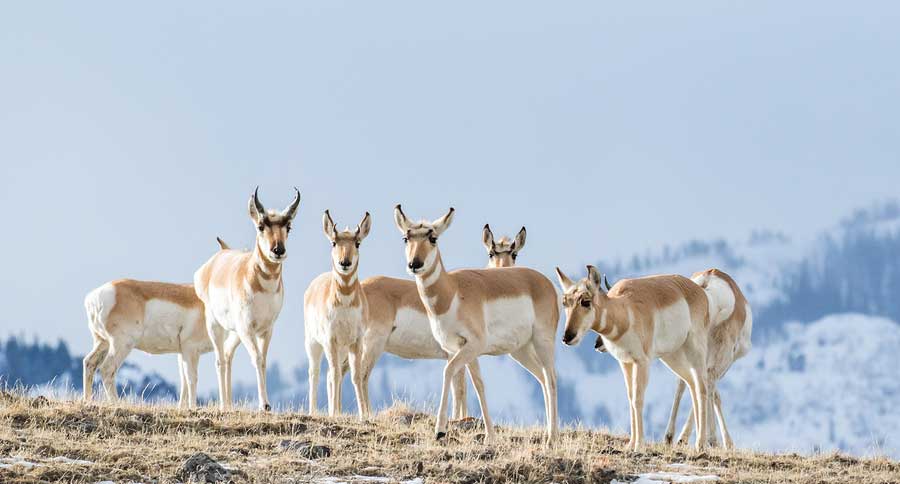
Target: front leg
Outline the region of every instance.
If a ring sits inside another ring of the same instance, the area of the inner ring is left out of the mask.
[[[450,387],[453,379],[462,369],[474,360],[480,355],[480,346],[475,344],[470,340],[463,345],[448,361],[443,373],[442,389],[440,402],[435,430],[437,439],[441,439],[446,436],[448,422],[447,411]]]

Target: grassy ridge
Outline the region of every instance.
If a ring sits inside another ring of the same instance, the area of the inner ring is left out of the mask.
[[[626,438],[589,429],[565,429],[560,444],[548,449],[540,443],[542,428],[500,427],[497,442],[483,445],[478,425],[455,424],[446,443],[434,442],[432,417],[396,406],[363,423],[350,415],[338,418],[316,417],[295,413],[261,413],[249,410],[223,412],[210,408],[187,411],[171,407],[122,404],[93,404],[30,398],[4,392],[0,397],[0,483],[39,482],[176,482],[180,465],[194,453],[204,452],[231,470],[234,482],[308,482],[332,476],[350,479],[356,475],[386,477],[398,481],[421,477],[427,482],[551,482],[566,483],[631,481],[639,474],[656,471],[719,476],[723,482],[884,483],[900,481],[900,463],[883,458],[862,459],[836,454],[809,457],[714,450],[701,451],[652,445],[637,453],[624,451]],[[320,452],[311,459],[295,447],[309,444],[330,450],[330,456]]]

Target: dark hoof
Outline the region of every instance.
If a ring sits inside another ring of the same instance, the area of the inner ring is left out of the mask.
[[[271,411],[271,406],[270,404],[266,404],[264,407],[264,410],[268,412],[269,411]]]
[[[669,435],[667,434],[664,438],[665,445],[666,444],[671,446],[674,438],[673,435]]]
[[[436,440],[439,441],[445,438],[447,434],[446,432],[441,431],[436,433]]]

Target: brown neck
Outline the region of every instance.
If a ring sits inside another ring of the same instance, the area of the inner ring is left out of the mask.
[[[627,308],[624,302],[618,298],[612,298],[601,292],[593,301],[595,317],[592,323],[592,329],[598,333],[614,341],[620,337],[626,332],[630,325]],[[605,311],[605,324],[603,320],[604,315]]]
[[[334,291],[333,292],[333,301],[339,304],[345,304],[349,301],[349,305],[355,305],[357,301],[360,288],[360,283],[357,276],[358,265],[354,268],[352,272],[348,274],[344,274],[340,272],[334,267],[334,263],[332,261],[332,278]]]
[[[431,270],[424,274],[416,276],[416,282],[420,298],[430,316],[437,316],[445,313],[449,308],[458,291],[458,286],[454,278],[445,270],[440,253],[438,252],[433,266]]]
[[[251,286],[258,292],[276,292],[281,290],[282,286],[282,264],[272,262],[265,256],[257,243],[254,251],[248,262],[251,266],[252,270],[248,271],[253,279]]]

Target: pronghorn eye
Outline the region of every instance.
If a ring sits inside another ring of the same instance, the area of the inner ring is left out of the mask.
[[[432,244],[436,244],[437,242],[437,238],[435,237],[430,237],[429,239]]]
[[[292,228],[290,225],[288,225],[286,226],[286,230],[289,234]]]
[[[332,241],[332,247],[336,247],[336,241]]]
[[[263,232],[265,228],[266,227],[262,224],[258,225],[258,230],[259,232]]]
[[[512,259],[515,260],[516,260],[517,256],[517,253],[512,253],[511,256]]]
[[[403,237],[402,239],[404,243],[408,243],[408,239],[407,237]]]
[[[494,252],[490,252],[489,254],[489,258],[494,258],[495,254]]]
[[[589,308],[591,305],[591,301],[587,299],[583,299],[581,302],[581,306],[585,308]]]
[[[355,247],[358,249],[360,247],[360,243],[358,240],[355,244]]]

